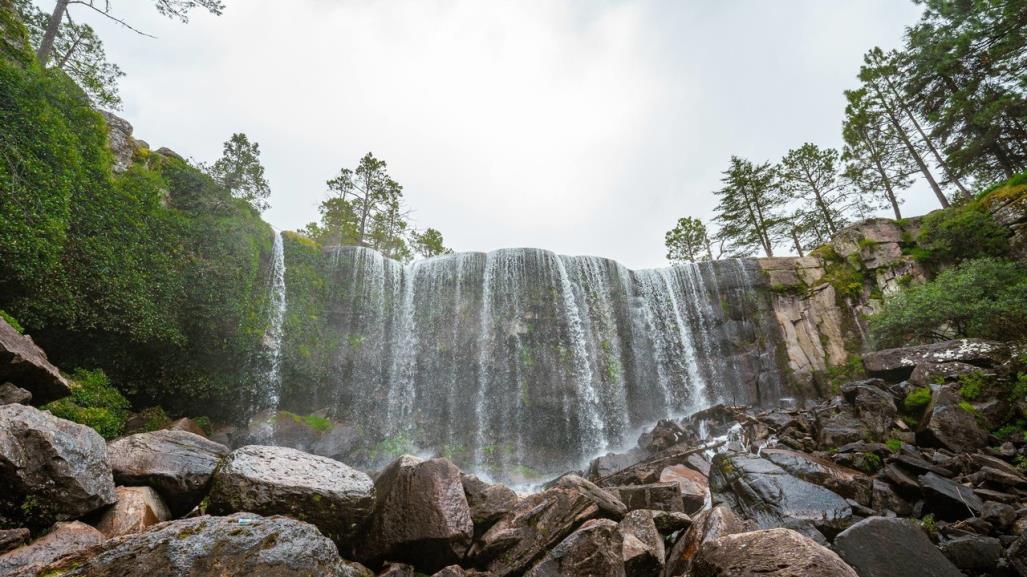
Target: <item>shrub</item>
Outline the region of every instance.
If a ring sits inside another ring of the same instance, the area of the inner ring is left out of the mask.
[[[882,460],[876,453],[865,453],[862,462],[862,468],[865,473],[872,475],[881,469],[882,465]]]
[[[900,346],[912,341],[926,342],[956,338],[978,337],[999,340],[1007,340],[1027,337],[1027,269],[1013,261],[993,258],[982,258],[965,262],[957,267],[945,270],[933,281],[907,289],[887,299],[881,312],[870,318],[871,334],[879,346]]]
[[[90,371],[79,369],[72,376],[72,396],[47,404],[44,408],[58,417],[89,426],[94,429],[106,439],[111,439],[122,433],[130,405],[127,399],[115,388],[110,383],[105,373],[101,370]]]
[[[980,397],[987,385],[986,378],[983,373],[978,371],[964,375],[959,379],[961,383],[960,392],[961,397],[967,401],[973,401]]]
[[[903,443],[900,439],[890,438],[885,441],[885,445],[894,453],[899,451]]]
[[[954,264],[967,260],[982,257],[1001,257],[1007,255],[1009,248],[1008,241],[1009,231],[993,220],[989,213],[975,200],[964,205],[934,212],[924,217],[922,227],[917,240],[920,250],[915,255],[920,261],[930,265]]]
[[[929,403],[931,399],[932,395],[930,388],[926,387],[921,387],[913,390],[907,395],[903,402],[904,407],[909,414],[920,414]]]
[[[147,432],[151,432],[163,429],[171,423],[171,420],[161,406],[148,407],[139,413],[143,420],[143,431]]]

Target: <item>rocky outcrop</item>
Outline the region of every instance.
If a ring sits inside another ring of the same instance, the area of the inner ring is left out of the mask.
[[[151,487],[116,487],[117,503],[106,511],[96,524],[96,528],[106,537],[110,538],[140,532],[155,524],[171,520],[171,513],[159,495]]]
[[[229,452],[228,448],[195,434],[184,431],[161,430],[133,435],[115,441],[109,447],[110,462],[117,482],[124,485],[152,487],[158,492],[175,515],[185,514],[199,503],[206,494],[215,470]]]
[[[422,460],[405,454],[383,470],[374,483],[376,497],[373,513],[362,543],[357,547],[358,558],[376,566],[384,560],[401,561],[413,564],[421,572],[431,573],[462,559],[471,543],[474,527],[459,470],[450,461],[443,459]]]
[[[45,353],[29,337],[20,334],[2,318],[0,318],[0,384],[9,383],[31,393],[33,404],[41,405],[62,398],[71,394],[70,384],[49,361]]]
[[[931,542],[923,531],[910,520],[879,517],[872,517],[855,524],[838,535],[834,543],[834,548],[843,559],[857,571],[860,577],[961,577],[961,573]]]
[[[595,519],[587,522],[547,553],[542,560],[526,573],[524,577],[548,577],[558,575],[562,577],[591,577],[595,576],[618,577],[625,577],[624,561],[621,553],[623,542],[617,523],[607,519]]]
[[[137,145],[133,137],[133,127],[128,121],[110,112],[101,110],[100,112],[106,121],[108,129],[108,143],[113,156],[112,169],[115,173],[124,173],[131,167]]]
[[[341,546],[350,544],[357,529],[368,517],[374,504],[374,484],[366,474],[334,460],[283,447],[247,446],[236,450],[227,457],[215,475],[209,498],[209,512],[216,514],[246,511],[266,515],[282,514],[311,523]]]
[[[695,560],[690,575],[699,577],[861,577],[831,550],[792,530],[779,528],[724,536],[704,545]]]
[[[104,541],[105,536],[89,525],[77,521],[68,523],[57,523],[48,533],[31,543],[0,556],[0,575],[6,575],[17,572],[23,572],[44,566],[62,557],[87,549]]]
[[[863,366],[869,375],[876,377],[897,381],[909,378],[918,366],[942,365],[950,363],[961,363],[982,368],[993,368],[1008,360],[1009,356],[1008,346],[1001,343],[979,339],[961,339],[917,346],[883,350],[863,355]]]
[[[328,577],[371,577],[372,573],[358,564],[346,562],[339,557],[335,545],[312,525],[284,517],[262,517],[250,514],[236,514],[225,517],[203,516],[160,524],[145,532],[114,539],[80,553],[66,557],[31,573],[22,573],[17,576],[107,577],[115,575],[122,577],[307,577],[313,575]]]
[[[0,527],[45,527],[57,521],[73,520],[115,501],[115,489],[104,441],[93,429],[55,417],[32,407],[14,404],[0,406]]]

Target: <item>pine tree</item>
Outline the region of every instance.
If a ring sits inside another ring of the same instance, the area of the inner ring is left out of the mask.
[[[777,171],[779,183],[783,192],[801,205],[798,215],[802,220],[812,220],[832,236],[846,224],[846,213],[852,209],[853,195],[839,174],[839,153],[833,149],[823,149],[811,143],[807,143],[800,147],[789,151],[779,164]]]
[[[747,160],[733,156],[722,180],[724,187],[714,193],[720,198],[716,211],[716,219],[720,226],[719,235],[723,236],[739,254],[750,254],[755,250],[763,250],[767,257],[772,257],[775,244],[782,238],[784,221],[780,213],[788,199],[777,186],[775,172],[769,163],[755,164]]]
[[[251,143],[244,133],[236,133],[224,144],[222,157],[211,165],[201,165],[201,169],[208,173],[218,184],[230,191],[233,197],[245,200],[259,213],[269,208],[270,186],[264,174],[266,170],[260,161],[259,143]]]
[[[705,224],[699,218],[685,217],[679,219],[675,227],[665,234],[665,245],[667,249],[667,259],[673,264],[713,260],[712,243]]]

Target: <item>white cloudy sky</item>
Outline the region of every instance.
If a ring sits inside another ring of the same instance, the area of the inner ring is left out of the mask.
[[[720,174],[732,153],[758,160],[775,159],[806,140],[837,147],[844,104],[841,90],[852,86],[863,52],[874,45],[897,47],[904,27],[915,20],[919,10],[907,0],[287,0],[230,0],[222,17],[195,12],[189,26],[163,19],[143,0],[115,0],[116,13],[160,39],[143,38],[72,7],[75,15],[100,29],[111,57],[128,73],[121,83],[125,116],[152,147],[167,146],[196,160],[213,160],[232,132],[243,131],[260,143],[273,189],[272,208],[264,215],[277,229],[295,229],[314,219],[326,180],[370,150],[388,162],[393,176],[402,183],[417,225],[438,227],[456,250],[485,250],[515,246],[539,246],[563,253],[608,256],[636,268],[664,265],[663,234],[681,216],[710,217]],[[908,193],[907,210],[915,214],[933,208],[930,193],[919,186]]]

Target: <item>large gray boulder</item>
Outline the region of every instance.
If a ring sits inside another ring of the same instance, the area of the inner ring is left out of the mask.
[[[710,478],[711,489],[721,498],[746,517],[755,521],[760,528],[766,529],[784,526],[786,522],[809,522],[820,530],[833,534],[847,526],[852,516],[852,509],[844,499],[830,490],[791,475],[782,468],[768,460],[753,455],[737,454],[720,454],[715,457]]]
[[[518,501],[515,507],[492,526],[476,543],[469,555],[476,565],[481,565],[497,577],[505,577],[521,574],[576,529],[584,521],[603,516],[619,519],[624,515],[623,505],[608,493],[580,478],[569,479],[565,477],[553,487],[543,492],[530,495]]]
[[[159,524],[147,531],[110,540],[98,546],[64,558],[33,572],[17,573],[17,577],[37,576],[88,577],[305,577],[372,577],[372,573],[362,566],[341,559],[333,542],[319,533],[313,525],[285,517],[265,517],[241,513],[225,517],[202,516]]]
[[[488,483],[473,475],[461,473],[461,479],[465,496],[469,506],[472,520],[477,531],[483,531],[487,529],[516,505],[518,497],[514,491],[502,485]]]
[[[897,382],[909,378],[918,365],[938,365],[958,362],[985,368],[996,367],[1009,359],[1009,347],[1002,343],[980,339],[962,339],[917,346],[888,349],[862,355],[863,366],[869,375]]]
[[[958,385],[935,387],[916,438],[920,444],[926,446],[942,447],[957,453],[970,452],[985,446],[988,440],[988,434],[980,428],[975,415],[963,408]]]
[[[132,166],[136,145],[133,136],[133,127],[128,121],[110,112],[101,110],[108,127],[108,143],[113,156],[112,169],[115,173],[124,173]]]
[[[7,575],[13,573],[17,570],[24,570],[41,567],[67,555],[78,552],[101,543],[105,540],[105,536],[89,525],[76,521],[68,523],[57,523],[48,533],[31,543],[0,556],[0,575]]]
[[[206,494],[215,470],[229,452],[228,448],[198,435],[181,430],[161,430],[128,436],[111,443],[108,450],[115,479],[122,485],[152,487],[159,493],[174,515],[179,516],[188,512],[200,502]]]
[[[625,568],[621,553],[623,540],[617,524],[609,519],[595,519],[585,523],[550,551],[530,570],[526,573],[524,577],[625,577]]]
[[[117,503],[106,511],[96,524],[96,528],[108,538],[141,532],[148,527],[158,523],[168,521],[172,518],[169,510],[159,495],[151,487],[116,487]]]
[[[695,560],[690,576],[697,577],[861,577],[835,553],[807,537],[789,529],[778,528],[724,536],[704,545]]]
[[[209,512],[216,514],[246,511],[264,515],[283,514],[314,524],[324,534],[342,546],[350,544],[356,530],[368,517],[374,504],[374,484],[366,474],[337,461],[284,447],[248,446],[236,450],[227,457],[215,475],[209,498]]]
[[[447,459],[424,460],[405,454],[383,470],[374,482],[376,497],[372,516],[362,542],[358,546],[358,558],[376,566],[385,560],[406,562],[416,566],[422,572],[431,573],[462,559],[471,543],[474,528],[459,469]]]
[[[971,488],[929,471],[917,479],[923,491],[924,501],[924,512],[933,514],[940,519],[951,521],[980,516],[983,511],[983,502],[974,492]]]
[[[15,329],[2,318],[0,318],[0,384],[8,382],[31,393],[33,404],[41,405],[62,398],[71,394],[70,384],[49,361],[44,351],[35,344],[30,337],[19,334]]]
[[[834,543],[834,548],[843,559],[856,570],[860,577],[961,577],[962,573],[933,545],[925,533],[912,521],[905,519],[878,517],[870,517],[855,524],[838,535]]]
[[[853,499],[865,505],[869,505],[872,498],[872,480],[859,471],[839,465],[829,460],[806,453],[784,449],[769,448],[761,451],[763,457],[786,470],[790,474],[803,480],[822,486],[843,497]]]
[[[115,502],[115,488],[103,438],[91,428],[64,420],[29,406],[15,404],[0,406],[0,528],[33,527],[44,528],[58,521],[72,520]]]

